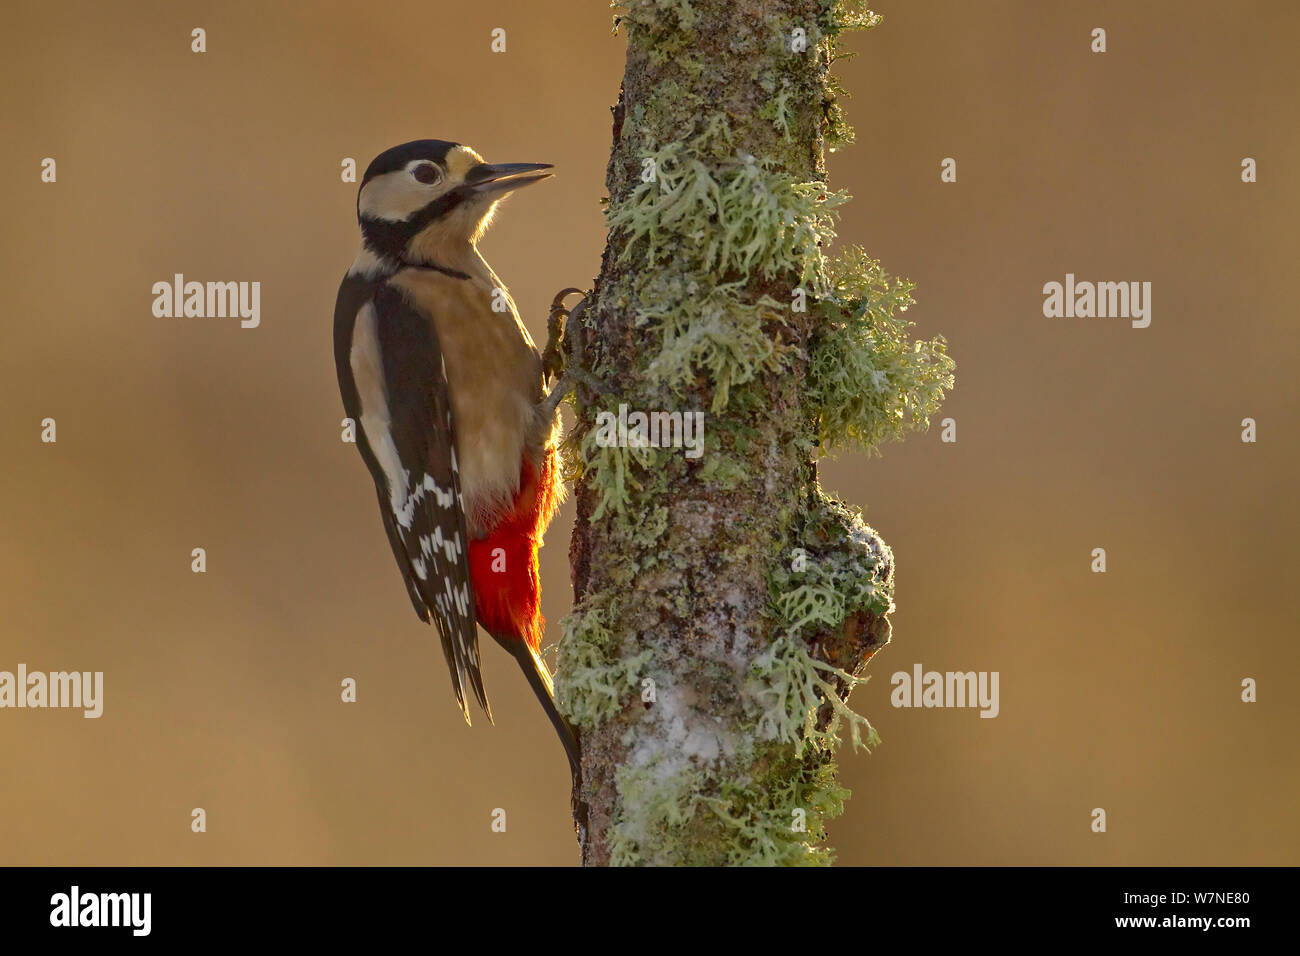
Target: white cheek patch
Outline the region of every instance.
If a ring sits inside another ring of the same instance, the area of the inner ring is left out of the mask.
[[[375,177],[365,184],[360,193],[358,207],[362,217],[390,221],[403,221],[433,200],[445,190],[445,185],[441,183],[434,186],[418,183],[406,169],[389,172]]]

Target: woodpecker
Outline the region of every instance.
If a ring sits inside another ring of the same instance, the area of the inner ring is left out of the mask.
[[[482,678],[476,622],[517,660],[565,747],[573,778],[575,815],[582,835],[579,739],[555,706],[551,676],[539,653],[542,630],[538,547],[564,492],[557,465],[558,402],[567,386],[563,378],[547,395],[541,357],[504,285],[478,251],[477,243],[504,196],[549,177],[549,163],[488,164],[471,147],[440,140],[419,140],[382,152],[367,168],[356,198],[362,245],[338,292],[334,328],[336,367],[346,415],[358,424],[356,445],[373,478],[388,540],[416,615],[437,629],[448,664],[455,697],[468,724],[467,685],[491,722],[492,717]]]

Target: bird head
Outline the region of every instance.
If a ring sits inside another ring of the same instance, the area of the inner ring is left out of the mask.
[[[367,168],[358,192],[357,210],[365,244],[376,256],[393,261],[420,262],[437,260],[477,241],[490,222],[496,206],[510,192],[549,177],[550,164],[526,163],[487,164],[475,150],[460,144],[438,140],[418,140],[388,149],[375,158]]]

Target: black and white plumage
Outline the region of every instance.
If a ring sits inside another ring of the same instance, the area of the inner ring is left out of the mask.
[[[416,614],[437,628],[449,665],[455,696],[467,721],[466,684],[491,720],[480,669],[475,597],[468,557],[470,536],[481,537],[486,520],[518,491],[521,455],[548,441],[553,423],[537,411],[542,382],[537,352],[511,305],[508,316],[492,309],[492,299],[506,292],[473,246],[498,200],[513,188],[543,179],[544,164],[487,165],[472,150],[454,143],[424,139],[385,151],[368,167],[357,195],[363,247],[339,288],[334,326],[336,368],[346,413],[357,425],[357,446],[373,478],[388,539]],[[472,434],[464,462],[458,461],[457,414]],[[455,349],[456,369],[448,376],[447,347]],[[452,341],[440,341],[439,322]]]
[[[538,548],[563,493],[558,464],[556,405],[566,392],[566,374],[546,396],[542,360],[505,287],[476,249],[499,200],[516,189],[546,178],[547,163],[486,164],[471,148],[445,141],[421,140],[386,150],[369,165],[358,192],[357,209],[363,245],[339,289],[334,324],[336,367],[346,413],[356,424],[356,444],[373,479],[388,540],[416,615],[437,628],[449,666],[455,697],[468,723],[467,683],[491,720],[480,667],[477,624],[515,658],[564,746],[572,774],[572,809],[580,842],[586,843],[580,740],[555,702],[550,674],[539,652],[543,628]]]
[[[457,701],[468,718],[464,689],[467,683],[491,719],[480,670],[474,598],[467,559],[468,534],[456,458],[454,425],[442,353],[432,324],[406,301],[404,293],[384,279],[348,274],[340,290],[335,319],[336,360],[346,413],[358,424],[358,447],[374,478],[385,529],[416,613],[436,626],[448,661],[453,662],[452,683]],[[420,395],[425,401],[392,401],[393,396]],[[367,408],[361,393],[364,388],[372,400]]]

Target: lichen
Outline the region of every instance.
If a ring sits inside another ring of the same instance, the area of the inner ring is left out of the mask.
[[[837,632],[849,614],[866,613],[881,619],[893,611],[893,555],[889,548],[863,520],[860,511],[818,490],[815,507],[810,511],[797,541],[783,561],[776,563],[768,577],[769,598],[780,634],[755,661],[746,691],[762,704],[758,730],[765,737],[792,743],[798,756],[810,749],[831,756],[838,745],[841,724],[848,723],[853,748],[876,746],[880,741],[869,721],[846,704],[850,692],[865,680],[813,655],[809,650],[823,634]]]
[[[718,413],[727,407],[733,387],[751,381],[760,371],[778,371],[788,361],[790,347],[772,336],[770,326],[786,322],[780,304],[765,296],[752,303],[740,301],[737,295],[743,281],[702,287],[694,283],[686,283],[679,298],[673,295],[668,283],[655,276],[639,289],[638,302],[646,303],[637,309],[637,323],[653,322],[661,337],[660,349],[645,369],[646,378],[662,382],[680,395],[689,386],[696,386],[699,373],[705,374],[712,388],[710,410]]]
[[[659,862],[655,857],[655,848],[666,844],[666,838],[676,838],[676,830],[689,825],[697,810],[703,782],[684,760],[671,767],[662,766],[670,758],[662,757],[654,762],[641,765],[623,765],[615,772],[620,801],[619,812],[608,836],[611,866],[626,866]]]
[[[637,475],[652,468],[663,450],[653,446],[619,445],[600,444],[599,432],[593,429],[586,432],[579,442],[577,458],[581,462],[580,475],[597,491],[598,501],[590,520],[597,521],[608,512],[623,513],[633,501],[633,494],[642,487]],[[615,414],[615,409],[604,409]]]
[[[627,197],[607,208],[607,225],[624,236],[620,262],[636,255],[641,269],[676,263],[676,268],[701,273],[715,282],[731,277],[793,278],[816,296],[826,291],[821,246],[834,236],[832,210],[848,200],[846,194],[829,192],[824,183],[802,181],[774,168],[774,162],[739,152],[726,163],[708,164],[700,151],[683,142],[669,142],[646,158],[653,161],[654,179],[638,183]]]
[[[733,866],[806,866],[827,865],[834,861],[833,851],[824,845],[826,838],[826,821],[842,814],[850,792],[837,784],[837,767],[832,759],[810,761],[779,761],[761,786],[733,781],[724,782],[719,796],[701,799],[725,825],[726,863]]]
[[[759,775],[729,775],[692,761],[677,750],[667,749],[640,756],[636,750],[616,773],[620,805],[608,837],[612,865],[822,865],[833,862],[833,852],[825,845],[827,821],[841,814],[851,792],[837,783],[837,767],[827,748],[821,745],[803,755],[787,745],[750,740],[734,758],[737,765],[759,767]]]
[[[617,609],[612,605],[576,607],[565,620],[560,644],[555,683],[555,699],[560,710],[577,727],[593,727],[619,712],[639,682],[641,672],[652,652],[622,653],[611,623]]]
[[[879,262],[868,257],[862,249],[853,245],[827,264],[832,289],[819,304],[823,318],[809,346],[808,401],[817,418],[820,443],[827,449],[852,444],[868,454],[877,454],[882,442],[901,439],[908,431],[928,429],[930,416],[938,411],[946,390],[953,386],[955,363],[947,356],[945,338],[911,342],[906,332],[912,324],[901,316],[912,303],[913,282],[887,276]]]
[[[850,689],[866,681],[813,656],[804,642],[795,634],[787,633],[775,639],[755,661],[746,690],[759,704],[761,711],[757,726],[759,736],[792,744],[798,757],[811,750],[832,753],[840,741],[840,725],[848,723],[853,749],[878,746],[879,737],[867,718],[853,710],[840,696],[839,690],[830,678],[837,679]],[[821,727],[820,714],[827,704],[830,708],[830,719]]]
[[[823,0],[796,25],[776,15],[733,17],[721,44],[711,14],[685,0],[623,2],[629,41],[627,104],[610,167],[609,250],[589,313],[588,371],[620,392],[586,397],[578,410],[579,425],[562,444],[566,476],[580,481],[589,565],[576,564],[582,599],[564,624],[556,686],[558,706],[616,766],[598,787],[610,820],[603,841],[611,864],[797,865],[830,863],[825,822],[842,812],[849,792],[837,783],[835,754],[843,736],[867,749],[880,742],[870,723],[847,703],[864,659],[889,640],[887,616],[893,609],[893,554],[856,511],[817,489],[811,462],[816,453],[854,444],[874,453],[877,444],[925,426],[954,379],[942,338],[913,344],[907,334],[912,287],[854,248],[828,259],[838,208],[848,197],[827,187],[818,150],[852,140],[830,68],[843,31],[873,28],[881,19],[856,0]],[[601,445],[594,422],[621,404],[643,409],[710,411],[703,460],[686,460],[679,450]],[[806,29],[808,56],[777,55],[794,25]],[[761,534],[739,508],[761,501]],[[658,696],[633,703],[645,678],[654,680]],[[730,73],[717,56],[745,61]]]
[[[884,17],[872,10],[861,0],[837,0],[829,5],[828,14],[821,22],[819,35],[826,38],[828,63],[832,64],[840,59],[845,59],[853,55],[841,52],[838,41],[844,32],[872,29],[880,25]],[[822,104],[823,133],[828,151],[835,152],[855,142],[855,131],[847,121],[841,102],[848,95],[831,73],[827,78]]]
[[[773,94],[759,112],[762,117],[771,121],[776,128],[780,131],[784,140],[788,142],[792,140],[790,124],[792,114],[790,102],[794,95],[793,91],[787,88]]]
[[[882,617],[892,611],[893,557],[891,550],[865,522],[860,511],[818,490],[816,508],[809,513],[799,541],[769,575],[769,596],[778,621],[789,632],[799,632],[812,639],[819,629],[838,628],[848,614],[863,611]]]
[[[863,0],[836,0],[833,6],[833,20],[835,32],[851,30],[867,30],[878,26],[883,20],[883,16],[870,9]]]

